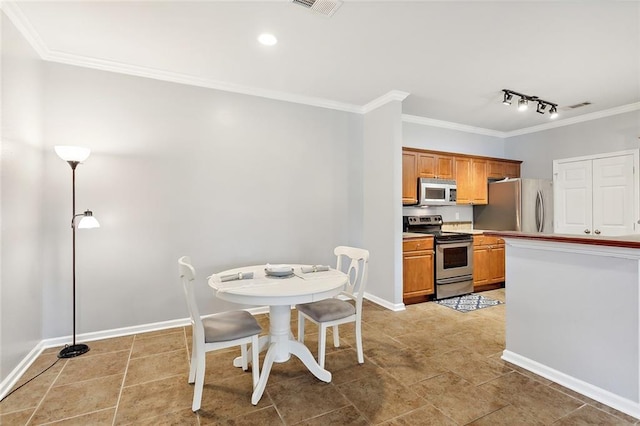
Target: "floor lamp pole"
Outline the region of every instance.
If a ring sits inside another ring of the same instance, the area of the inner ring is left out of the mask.
[[[75,172],[76,166],[80,163],[77,161],[68,161],[72,169],[72,218],[71,222],[72,234],[72,266],[73,270],[72,275],[73,299],[73,342],[71,346],[67,346],[61,350],[57,357],[61,358],[69,358],[81,355],[89,351],[89,347],[85,344],[76,344],[76,231],[75,220],[76,216],[75,203]]]

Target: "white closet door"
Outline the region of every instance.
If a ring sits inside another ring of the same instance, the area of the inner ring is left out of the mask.
[[[584,160],[581,161],[556,163],[554,173],[554,232],[564,234],[589,234],[593,233],[592,224],[592,160]]]
[[[624,155],[593,160],[593,234],[612,236],[634,234],[634,228],[634,180],[633,155]]]

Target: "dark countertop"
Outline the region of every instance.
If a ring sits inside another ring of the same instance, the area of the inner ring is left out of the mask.
[[[604,236],[557,234],[531,233],[527,233],[512,231],[484,231],[484,235],[496,236],[502,238],[513,238],[552,242],[604,246],[640,249],[640,234],[620,236]]]

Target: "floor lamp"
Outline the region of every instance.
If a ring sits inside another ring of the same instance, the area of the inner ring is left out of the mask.
[[[88,148],[72,146],[55,146],[55,150],[56,154],[70,165],[72,170],[72,217],[71,221],[72,235],[72,259],[73,277],[72,281],[73,291],[73,341],[72,345],[64,347],[58,354],[58,358],[72,358],[83,354],[90,350],[86,344],[76,344],[76,235],[76,228],[95,228],[100,226],[90,210],[86,210],[84,213],[76,214],[75,205],[75,170],[77,166],[88,158],[90,151]],[[81,217],[80,221],[75,220],[79,217]]]

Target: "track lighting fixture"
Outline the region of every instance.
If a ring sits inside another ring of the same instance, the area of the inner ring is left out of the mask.
[[[518,104],[518,111],[524,111],[528,109],[528,101],[537,102],[536,111],[537,113],[544,114],[548,106],[549,108],[550,119],[554,119],[558,117],[557,104],[541,99],[536,96],[525,95],[508,89],[503,89],[503,104],[507,105],[511,105],[511,101],[514,95],[519,97]]]
[[[518,102],[518,110],[520,111],[524,111],[528,109],[528,102],[526,98],[522,97],[521,97]]]

